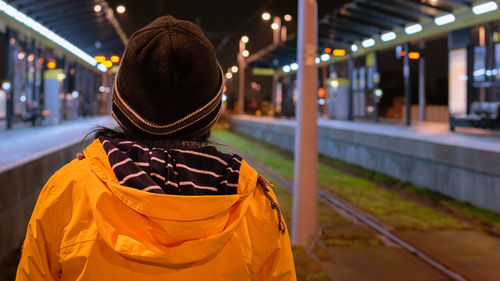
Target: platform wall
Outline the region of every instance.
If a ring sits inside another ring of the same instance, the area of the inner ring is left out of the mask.
[[[404,181],[410,182],[418,186],[425,187],[484,208],[500,212],[500,153],[435,143],[414,139],[396,137],[373,133],[368,133],[319,125],[318,132],[318,147],[319,153],[330,157],[361,166],[366,169],[379,172]],[[294,138],[295,122],[286,120],[282,121],[266,121],[250,120],[246,118],[234,118],[230,120],[231,129],[235,131],[269,143],[290,151],[294,150]]]

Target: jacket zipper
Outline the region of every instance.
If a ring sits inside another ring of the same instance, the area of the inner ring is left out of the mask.
[[[273,185],[263,177],[259,175],[257,180],[259,184],[262,188],[267,199],[271,200],[271,207],[277,211],[278,218],[279,222],[279,226],[278,228],[282,235],[283,234],[285,233],[285,225],[283,221],[281,210],[279,206],[269,193],[270,189],[268,188],[268,184],[274,187],[274,185]]]

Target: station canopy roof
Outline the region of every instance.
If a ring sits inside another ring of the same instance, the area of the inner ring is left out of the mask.
[[[123,52],[124,46],[115,29],[105,15],[105,9],[99,12],[94,12],[94,5],[98,2],[90,0],[8,0],[6,2],[25,14],[38,22],[90,55],[119,55]]]
[[[354,0],[322,18],[318,21],[318,54],[322,53],[325,48],[340,48],[349,51],[352,44],[393,30],[398,27],[403,28],[409,24],[416,23],[426,19],[433,19],[444,14],[451,13],[458,8],[472,8],[472,0],[429,0],[425,1],[415,0]],[[277,68],[284,65],[288,65],[297,61],[297,35],[291,35],[288,40],[276,46],[270,46],[256,53],[248,58],[249,67],[268,68]]]

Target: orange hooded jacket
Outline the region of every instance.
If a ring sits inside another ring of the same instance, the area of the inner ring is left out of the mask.
[[[237,194],[212,196],[181,196],[150,193],[120,185],[110,166],[107,156],[99,140],[95,141],[84,150],[85,159],[72,161],[53,176],[42,190],[28,226],[16,280],[20,281],[57,280],[265,280],[296,280],[295,271],[288,232],[280,233],[277,213],[266,196],[265,191],[277,202],[275,194],[258,180],[259,174],[242,160]]]

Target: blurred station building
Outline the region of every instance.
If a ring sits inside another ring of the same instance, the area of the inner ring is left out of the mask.
[[[123,48],[119,34],[113,26],[113,11],[104,4],[96,4],[94,13],[90,13],[83,7],[93,4],[86,1],[40,1],[20,0],[6,2],[0,0],[0,78],[1,82],[0,97],[0,130],[27,125],[56,125],[65,120],[71,120],[81,116],[90,116],[110,113],[113,75],[116,71],[119,58],[114,50]],[[103,54],[95,58],[88,54]]]
[[[500,211],[498,200],[500,196],[499,142],[500,116],[500,13],[497,1],[442,0],[424,1],[402,0],[352,0],[332,12],[317,18],[317,74],[318,149],[319,153],[403,180],[491,210]],[[258,50],[250,50],[248,58],[240,51],[247,74],[244,86],[233,82],[228,83],[228,93],[244,92],[245,113],[275,118],[232,117],[231,125],[234,130],[294,152],[294,123],[290,120],[296,117],[299,94],[297,78],[300,66],[297,57],[298,35],[279,26],[288,24],[281,14],[277,26],[271,26],[274,32],[273,43]],[[227,99],[237,109],[239,98],[234,94]],[[269,22],[272,17],[263,14],[261,19]],[[233,73],[236,79],[242,78]]]
[[[355,0],[347,3],[341,8],[318,20],[318,55],[316,62],[319,68],[319,78],[318,103],[321,116],[331,119],[350,120],[377,120],[381,118],[392,122],[409,124],[414,120],[447,123],[452,127],[460,126],[498,129],[500,102],[498,83],[500,76],[500,36],[498,7],[495,1],[469,1],[465,0],[441,1],[375,1]],[[272,112],[277,116],[294,116],[294,106],[297,100],[295,72],[298,68],[296,57],[297,49],[296,35],[290,34],[289,39],[252,54],[246,61],[255,75],[272,75],[274,80],[272,95]],[[246,89],[251,92],[260,89],[250,82]],[[247,100],[247,109],[254,109],[253,101]]]

